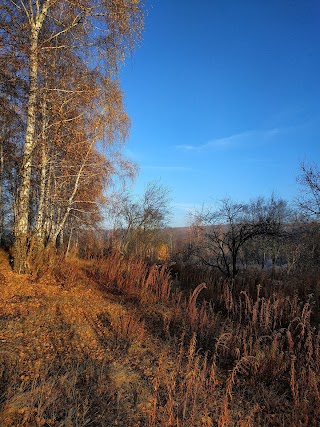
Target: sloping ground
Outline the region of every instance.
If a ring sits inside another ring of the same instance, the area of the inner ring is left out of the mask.
[[[164,268],[149,267],[141,261],[112,254],[99,262],[81,261],[76,259],[56,260],[41,278],[12,274],[6,253],[0,253],[0,427],[26,427],[43,426],[66,427],[143,426],[179,427],[320,426],[320,331],[311,322],[313,302],[301,302],[297,296],[291,297],[280,292],[269,297],[263,295],[260,283],[255,296],[242,289],[239,294],[232,292],[228,282],[212,283],[210,304],[198,296],[207,286],[201,282],[191,294],[173,288],[169,272]]]
[[[148,333],[134,307],[128,308],[118,303],[116,298],[110,299],[102,295],[86,277],[80,277],[72,287],[68,288],[57,285],[53,279],[44,279],[38,283],[33,283],[30,277],[12,274],[5,252],[0,253],[0,325],[1,391],[0,426],[25,426],[140,426],[152,424],[156,372],[161,365],[161,375],[167,375],[173,363],[169,348]]]

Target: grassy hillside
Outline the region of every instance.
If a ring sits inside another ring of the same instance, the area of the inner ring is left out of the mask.
[[[320,424],[319,368],[320,364],[320,336],[316,325],[311,323],[313,301],[300,301],[297,296],[286,296],[280,292],[267,295],[259,285],[253,296],[244,287],[239,292],[227,282],[195,283],[193,289],[185,292],[173,286],[169,273],[165,268],[147,267],[143,262],[113,254],[103,261],[57,260],[41,278],[12,273],[6,252],[0,252],[0,325],[1,391],[0,426],[56,426],[95,426],[149,426],[316,426]]]

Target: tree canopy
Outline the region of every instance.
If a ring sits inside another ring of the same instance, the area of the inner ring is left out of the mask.
[[[142,0],[82,0],[75,2],[67,0],[17,1],[5,0],[0,7],[1,89],[2,104],[1,109],[0,164],[1,184],[1,229],[5,220],[5,201],[14,205],[14,270],[25,273],[28,269],[28,257],[50,245],[56,245],[66,229],[97,221],[99,217],[99,205],[103,198],[103,188],[116,172],[131,173],[133,169],[117,150],[128,135],[130,121],[123,107],[123,97],[118,78],[118,71],[127,54],[131,52],[141,36],[144,15]],[[102,146],[107,147],[107,156],[102,151]]]

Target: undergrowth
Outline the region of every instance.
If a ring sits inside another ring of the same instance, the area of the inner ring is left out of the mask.
[[[93,261],[57,258],[45,273],[27,277],[13,275],[2,254],[2,271],[0,307],[0,390],[0,425],[5,427],[58,426],[180,426],[192,427],[197,426],[316,426],[320,424],[320,336],[314,313],[315,308],[312,294],[303,299],[298,292],[286,293],[281,287],[268,290],[266,278],[261,284],[248,280],[248,287],[243,279],[238,283],[217,279],[210,281],[194,274],[194,287],[175,287],[169,269],[164,266],[148,266],[141,260],[125,257],[118,253],[111,253],[107,258]]]

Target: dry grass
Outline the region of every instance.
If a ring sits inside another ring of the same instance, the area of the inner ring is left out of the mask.
[[[247,287],[219,280],[203,283],[203,278],[194,276],[195,286],[188,292],[173,290],[170,273],[166,268],[148,267],[143,261],[114,254],[98,262],[56,258],[45,273],[27,277],[15,275],[11,272],[6,255],[3,251],[0,255],[0,391],[0,425],[6,427],[56,426],[149,426],[223,427],[240,426],[320,426],[320,336],[317,324],[313,324],[313,302],[311,298],[303,301],[296,295],[286,295],[282,292],[268,292],[263,286]]]

